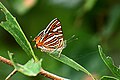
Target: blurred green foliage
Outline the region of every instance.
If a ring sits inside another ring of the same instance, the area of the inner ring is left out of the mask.
[[[36,2],[31,6],[27,7],[27,9],[23,9],[26,4],[23,6],[22,2],[28,1],[29,2],[28,0],[21,0],[21,5],[19,2],[20,0],[1,0],[1,1],[9,10],[16,18],[20,25],[22,29],[33,46],[34,46],[35,43],[31,41],[37,34],[47,26],[50,21],[56,17],[61,21],[63,31],[64,35],[64,39],[69,39],[72,35],[76,35],[77,40],[72,40],[68,43],[66,48],[63,50],[62,54],[64,54],[68,56],[83,66],[94,75],[98,78],[99,78],[104,75],[110,75],[108,68],[105,65],[99,55],[97,47],[98,44],[101,44],[105,50],[113,59],[116,65],[120,64],[119,59],[120,61],[120,7],[120,1],[118,0],[72,0],[74,1],[66,0],[35,0]],[[34,49],[34,50],[36,54],[39,58],[43,58],[43,65],[44,69],[51,72],[64,77],[69,78],[72,80],[90,80],[86,74],[78,72],[71,68],[53,59],[44,53],[43,53],[38,49]],[[19,63],[23,64],[27,62],[29,58],[25,53],[19,46],[11,35],[2,28],[0,26],[0,55],[4,57],[8,58],[7,52],[8,50],[11,52],[15,53],[15,57]],[[12,77],[12,80],[20,79],[23,80],[50,80],[40,75],[36,77],[27,77],[20,73],[18,73]],[[13,68],[3,63],[0,63],[0,77],[1,75],[0,80],[2,80],[11,72]],[[0,21],[5,19],[4,18],[3,14],[1,11],[0,14]],[[21,8],[23,12],[20,12]]]

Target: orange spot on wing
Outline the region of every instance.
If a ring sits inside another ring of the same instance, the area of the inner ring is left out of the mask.
[[[37,48],[39,46],[43,46],[43,42],[40,42],[36,44]]]
[[[37,44],[40,40],[40,36],[36,38],[36,42]]]

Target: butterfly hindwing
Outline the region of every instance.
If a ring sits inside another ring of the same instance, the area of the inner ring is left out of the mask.
[[[48,47],[54,49],[52,48],[56,49],[54,48],[59,48],[60,44],[61,46],[61,41],[60,40],[64,41],[63,40],[63,35],[61,26],[60,22],[56,17],[55,19],[51,21],[49,25],[48,24],[49,28],[48,26],[45,30],[49,30],[45,32],[47,32],[47,33],[45,37],[43,38],[46,39],[44,43],[46,47],[47,45]]]

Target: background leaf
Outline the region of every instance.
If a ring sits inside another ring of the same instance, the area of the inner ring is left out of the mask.
[[[114,77],[108,76],[104,76],[99,80],[120,80]]]
[[[106,57],[102,50],[101,46],[99,44],[98,46],[99,52],[102,59],[107,66],[114,75],[116,78],[120,79],[120,69],[114,65],[114,64],[111,57],[107,56],[109,57]]]

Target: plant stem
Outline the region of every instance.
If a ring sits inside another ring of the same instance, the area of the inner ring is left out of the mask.
[[[36,63],[38,60],[34,53],[32,53],[32,54],[33,57]]]
[[[49,72],[44,70],[45,69],[41,69],[39,74],[40,74],[50,79],[55,80],[69,80],[64,78],[63,78],[53,74]],[[0,57],[0,61],[11,66],[13,66],[12,62],[9,60],[1,56]],[[16,73],[16,69],[15,69],[11,72],[13,73],[9,73],[11,74],[5,79],[7,80]]]
[[[6,78],[5,80],[9,80],[17,71],[15,68]]]
[[[13,66],[12,62],[9,60],[1,56],[0,57],[0,61],[11,66]]]
[[[40,72],[41,75],[43,75],[48,78],[55,80],[64,80],[64,78],[58,76],[50,73],[46,71],[43,69],[41,69]]]

